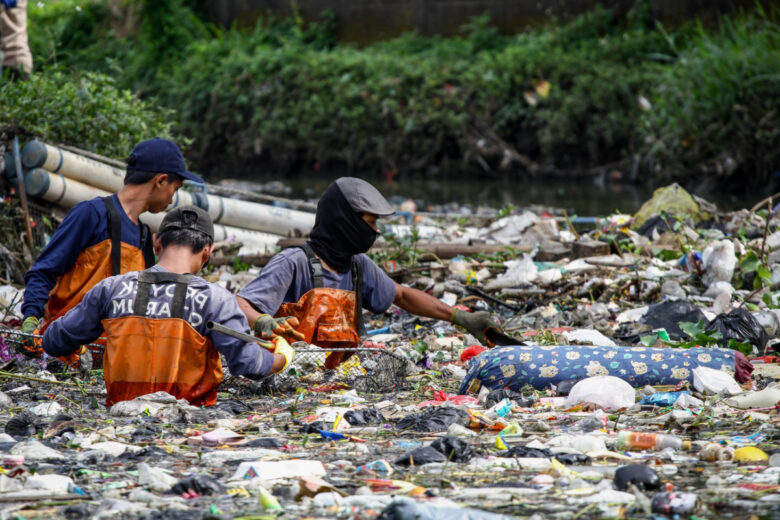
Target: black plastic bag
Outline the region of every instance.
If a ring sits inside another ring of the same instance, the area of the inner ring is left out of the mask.
[[[592,458],[586,454],[578,453],[560,453],[554,455],[554,458],[563,464],[568,465],[581,464],[588,465],[592,463]]]
[[[426,446],[422,447],[419,447],[404,454],[393,463],[400,466],[411,466],[409,465],[419,466],[430,463],[447,461],[447,457],[431,446]]]
[[[251,409],[247,404],[241,401],[234,399],[219,401],[215,407],[216,409],[224,411],[229,413],[233,415],[238,415],[242,413],[250,411]]]
[[[450,461],[459,463],[470,461],[475,455],[474,449],[469,443],[462,439],[454,437],[446,436],[433,442],[430,446],[440,452]]]
[[[683,300],[672,301],[672,299],[650,306],[647,312],[640,320],[640,322],[649,325],[654,329],[663,328],[667,331],[670,339],[677,341],[687,338],[687,336],[679,327],[679,322],[688,322],[697,323],[700,321],[706,321],[706,317],[698,306],[690,302]]]
[[[532,448],[524,446],[513,446],[508,450],[504,450],[499,453],[499,457],[526,458],[552,458],[552,454],[549,449]]]
[[[640,490],[645,490],[658,489],[661,484],[660,478],[652,469],[646,466],[637,464],[632,464],[621,467],[616,470],[614,478],[614,483],[617,489],[623,491],[627,489],[629,484],[633,484]]]
[[[570,392],[573,387],[579,380],[566,380],[559,382],[556,386],[556,396],[568,396]]]
[[[256,438],[258,439],[253,439],[242,445],[242,447],[256,447],[261,448],[276,449],[281,448],[287,444],[283,440],[276,438]]]
[[[398,429],[411,429],[421,432],[442,432],[447,430],[449,426],[455,423],[463,425],[467,424],[469,417],[468,413],[462,410],[449,406],[439,406],[437,407],[428,407],[422,412],[409,415],[400,419],[397,423]]]
[[[24,412],[9,419],[5,427],[5,433],[12,436],[18,440],[33,436],[43,430],[43,426],[39,417],[31,412]]]
[[[353,426],[363,426],[375,424],[377,425],[385,422],[384,417],[373,407],[368,408],[357,410],[349,410],[344,414],[344,418]]]
[[[194,492],[200,495],[219,495],[223,493],[225,488],[220,483],[210,476],[204,475],[192,475],[181,480],[171,488],[170,492],[178,495],[189,492]]]
[[[320,430],[326,430],[328,429],[325,425],[323,421],[316,421],[309,424],[305,424],[299,429],[298,433],[307,434],[314,434],[319,433]]]
[[[648,238],[653,238],[653,231],[657,231],[659,235],[663,234],[665,232],[674,230],[670,226],[671,223],[676,222],[674,216],[667,214],[666,218],[664,218],[659,215],[652,216],[643,223],[641,227],[637,230],[638,234]]]
[[[728,313],[718,314],[707,326],[707,330],[716,330],[720,332],[723,337],[718,343],[723,347],[728,348],[728,343],[731,338],[740,343],[749,343],[757,348],[761,353],[764,349],[769,339],[765,330],[762,326],[750,312],[745,309],[740,307],[732,310]]]
[[[492,391],[486,396],[485,401],[485,408],[490,408],[501,401],[505,398],[515,401],[519,399],[523,399],[523,395],[521,393],[508,389],[498,389]]]

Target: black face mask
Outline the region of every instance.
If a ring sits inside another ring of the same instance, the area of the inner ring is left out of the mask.
[[[367,252],[372,246],[379,234],[362,218],[363,212],[355,212],[337,185],[333,182],[319,200],[314,227],[310,235],[309,243],[317,255],[329,266],[341,274],[350,271],[352,257],[358,254]]]

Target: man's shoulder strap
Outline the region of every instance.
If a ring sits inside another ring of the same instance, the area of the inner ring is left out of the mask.
[[[119,275],[121,270],[121,217],[111,196],[101,197],[105,205],[107,214],[107,224],[109,236],[111,243],[111,255],[112,275],[114,276]]]
[[[356,322],[358,336],[362,339],[366,337],[367,335],[363,318],[363,307],[362,303],[363,297],[363,264],[357,260],[357,256],[352,258],[352,266],[353,288],[356,294]]]
[[[303,250],[306,255],[310,268],[312,279],[312,288],[320,288],[324,287],[324,276],[322,263],[319,258],[316,257],[314,251],[308,243],[296,247],[298,247]]]

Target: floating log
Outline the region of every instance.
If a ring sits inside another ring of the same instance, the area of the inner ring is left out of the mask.
[[[420,242],[415,245],[416,250],[422,252],[422,259],[428,260],[435,259],[450,259],[459,255],[470,256],[481,254],[489,255],[504,252],[512,251],[518,254],[530,252],[532,248],[528,246],[482,245],[451,244],[446,243]],[[248,264],[262,267],[268,263],[273,255],[268,254],[252,255],[239,254],[239,259]],[[306,238],[283,238],[278,241],[278,245],[283,249],[300,245],[306,242]],[[217,266],[232,263],[234,256],[224,256],[213,259],[211,263]],[[376,244],[370,251],[383,251],[393,246],[385,244]]]

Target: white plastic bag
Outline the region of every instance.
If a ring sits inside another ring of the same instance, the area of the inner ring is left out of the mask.
[[[636,399],[636,391],[630,384],[619,378],[612,376],[594,376],[578,382],[572,387],[565,406],[570,407],[583,403],[593,403],[605,409],[614,410],[633,406]]]
[[[718,394],[734,395],[742,392],[742,389],[732,376],[725,372],[711,368],[705,367],[698,367],[693,370],[693,385],[696,390],[702,393],[713,395]]]
[[[705,248],[702,257],[704,271],[703,282],[707,287],[719,281],[731,282],[737,262],[734,244],[729,240],[720,240]]]

